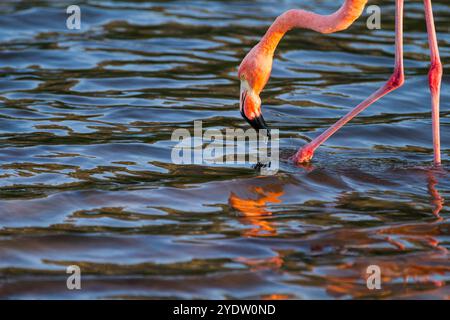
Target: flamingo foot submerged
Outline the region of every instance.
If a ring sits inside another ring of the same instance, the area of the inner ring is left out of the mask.
[[[310,162],[313,157],[314,153],[314,149],[306,145],[298,150],[293,156],[289,158],[289,160],[297,164],[304,164]]]

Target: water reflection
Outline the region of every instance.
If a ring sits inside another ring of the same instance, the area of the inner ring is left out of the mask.
[[[440,174],[445,176],[445,172],[444,172],[439,168],[436,170],[430,169],[428,172],[428,191],[430,195],[431,199],[431,203],[433,206],[433,214],[440,220],[444,219],[440,216],[440,213],[443,208],[444,202],[443,198],[440,194],[436,187],[436,186],[439,182],[437,178]]]
[[[251,229],[244,232],[242,236],[274,236],[278,234],[276,228],[271,222],[266,220],[267,216],[271,216],[270,205],[273,204],[280,204],[283,202],[280,198],[284,193],[282,183],[265,183],[263,179],[258,179],[258,186],[247,186],[244,190],[231,192],[229,199],[230,206],[238,212],[243,217],[242,220],[247,224],[253,225]]]
[[[327,285],[327,292],[334,297],[339,298],[351,297],[354,298],[361,298],[388,297],[394,295],[398,295],[404,298],[417,298],[434,299],[440,297],[448,297],[449,290],[445,288],[446,282],[441,278],[450,271],[450,264],[442,260],[448,260],[448,255],[438,253],[424,256],[419,254],[407,256],[400,258],[396,262],[379,259],[362,260],[357,262],[339,265],[335,271],[329,273],[326,279]],[[380,267],[381,275],[382,290],[374,290],[369,293],[366,284],[367,275],[366,270],[368,265],[376,265]],[[420,288],[419,292],[408,291],[404,289],[411,286],[412,282],[416,284],[415,288]],[[429,263],[422,263],[426,259]]]

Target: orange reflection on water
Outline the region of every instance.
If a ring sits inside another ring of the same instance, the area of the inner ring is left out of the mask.
[[[248,188],[250,195],[246,191],[246,196],[238,196],[235,192],[231,192],[229,199],[229,203],[231,207],[241,213],[245,223],[255,226],[249,230],[246,230],[243,235],[249,237],[272,236],[277,235],[277,229],[268,221],[264,218],[273,214],[268,208],[268,204],[273,203],[280,203],[283,201],[279,199],[284,193],[281,184],[269,184],[264,186],[252,186]]]
[[[419,287],[424,294],[432,294],[433,290],[445,286],[445,281],[435,278],[450,273],[450,265],[441,262],[444,257],[438,255],[428,256],[412,255],[399,261],[371,261],[350,263],[341,265],[333,272],[334,274],[326,276],[326,289],[328,293],[336,297],[349,296],[353,298],[362,298],[370,296],[375,296],[380,297],[392,295],[394,293],[408,295],[409,291],[416,292]],[[374,264],[379,266],[381,271],[381,290],[369,290],[366,285],[367,276],[366,269],[369,264]],[[433,263],[425,263],[426,259],[431,259]],[[345,276],[338,274],[346,274]],[[403,281],[396,281],[398,279]]]
[[[442,219],[440,216],[440,212],[442,209],[444,204],[444,200],[437,189],[436,188],[437,183],[438,185],[438,181],[435,174],[431,169],[428,173],[428,190],[431,197],[431,203],[434,207],[433,209],[433,213],[438,219]]]
[[[273,294],[269,295],[265,295],[260,298],[263,300],[285,300],[295,298],[291,295],[285,294]]]
[[[231,207],[239,212],[242,216],[244,223],[252,225],[252,228],[244,231],[243,236],[248,237],[262,237],[273,236],[277,234],[277,230],[266,218],[273,214],[268,207],[271,204],[283,202],[280,198],[284,193],[281,183],[273,183],[260,186],[253,186],[247,187],[240,197],[235,192],[231,192],[229,199],[229,203]],[[284,259],[282,254],[277,252],[275,256],[264,258],[254,258],[240,257],[235,259],[236,262],[243,263],[253,271],[274,270],[278,270],[284,265]],[[289,296],[273,294],[265,297],[265,299],[285,299]]]
[[[258,197],[255,199],[248,199],[242,198],[238,196],[233,192],[231,193],[229,201],[232,207],[242,213],[248,217],[269,215],[273,214],[267,209],[267,203],[279,203],[283,202],[278,198],[285,193],[281,190],[270,190],[275,188],[272,184],[264,188],[257,186],[251,186],[250,191]]]
[[[278,255],[271,257],[267,258],[255,259],[240,257],[235,259],[236,262],[242,263],[249,267],[251,271],[272,270],[277,270],[281,268],[283,266],[284,262],[283,256],[278,253],[276,254]]]

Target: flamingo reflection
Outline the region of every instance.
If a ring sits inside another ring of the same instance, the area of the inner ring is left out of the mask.
[[[436,190],[436,186],[438,183],[437,174],[442,172],[438,171],[437,173],[436,171],[432,169],[427,172],[428,186],[428,191],[430,195],[431,199],[431,203],[433,206],[433,214],[437,217],[439,221],[443,219],[440,215],[440,211],[442,210],[444,204],[444,200],[437,189]]]
[[[272,236],[276,235],[277,231],[273,224],[266,220],[266,217],[272,215],[272,213],[268,207],[271,204],[281,203],[280,197],[284,194],[281,184],[267,184],[269,185],[257,186],[252,186],[248,188],[248,191],[245,196],[238,196],[235,192],[231,192],[229,199],[229,203],[231,207],[240,213],[244,222],[253,226],[250,230],[245,231],[244,236],[249,237]]]
[[[432,296],[438,290],[444,286],[446,282],[439,277],[445,277],[450,271],[450,265],[446,262],[444,262],[442,254],[438,253],[430,254],[411,254],[397,261],[379,259],[367,261],[363,259],[353,263],[343,264],[339,266],[332,272],[325,277],[326,283],[326,289],[328,293],[335,297],[341,297],[350,296],[354,298],[364,298],[370,296],[375,296],[379,297],[391,295],[395,291],[408,297],[409,291],[405,289],[407,288],[408,284],[412,286],[421,287],[424,295]],[[368,291],[365,280],[368,276],[366,269],[369,264],[375,264],[380,267],[381,272],[381,281],[383,290]]]
[[[448,258],[448,250],[445,243],[441,243],[439,237],[445,234],[445,230],[448,223],[440,214],[444,204],[444,200],[435,186],[439,183],[437,176],[445,173],[439,168],[426,171],[429,195],[433,214],[438,219],[430,223],[413,223],[383,228],[375,232],[378,235],[386,235],[385,240],[402,251],[409,250],[405,244],[434,248],[433,252],[411,254],[405,253],[404,258],[395,261],[381,258],[369,261],[363,260],[338,266],[334,272],[326,277],[327,287],[327,293],[337,297],[351,296],[355,298],[368,296],[367,288],[358,280],[367,277],[365,271],[368,264],[377,264],[382,271],[382,281],[385,285],[384,289],[379,292],[373,292],[373,295],[380,296],[392,294],[392,291],[403,291],[408,297],[408,291],[404,288],[410,283],[423,288],[423,295],[430,297],[439,296],[439,290],[445,287],[445,278],[450,272],[450,266]],[[404,281],[395,283],[395,279],[401,279]]]
[[[229,199],[230,206],[242,216],[242,220],[245,224],[249,224],[253,227],[244,231],[243,236],[248,237],[264,237],[277,235],[277,230],[275,226],[266,219],[273,213],[269,208],[270,204],[277,204],[282,203],[281,197],[284,193],[283,184],[277,180],[277,182],[247,187],[243,192],[231,192]],[[236,262],[243,263],[253,271],[274,270],[278,270],[284,265],[284,253],[276,251],[276,255],[271,257],[257,258],[240,257],[235,259]],[[284,297],[284,295],[265,296],[266,299],[274,299]],[[241,193],[241,195],[236,194]]]

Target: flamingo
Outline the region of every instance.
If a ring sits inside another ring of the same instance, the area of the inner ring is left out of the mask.
[[[269,79],[272,67],[274,51],[282,38],[289,30],[296,28],[310,29],[325,34],[333,33],[347,29],[362,13],[368,0],[345,0],[342,6],[335,13],[328,15],[320,15],[309,11],[293,9],[285,12],[276,19],[262,38],[245,57],[239,67],[238,76],[240,80],[240,113],[255,130],[269,130],[261,112],[261,100],[259,96]],[[404,82],[403,51],[403,0],[396,0],[395,25],[395,61],[394,70],[387,82],[329,128],[317,137],[298,150],[291,158],[295,163],[305,163],[311,160],[316,149],[348,122],[380,98],[402,86]],[[431,0],[424,0],[424,6],[431,61],[431,65],[428,75],[432,108],[432,129],[434,156],[434,163],[437,167],[441,163],[440,146],[439,115],[439,102],[442,72],[442,65],[440,59],[432,10]]]

